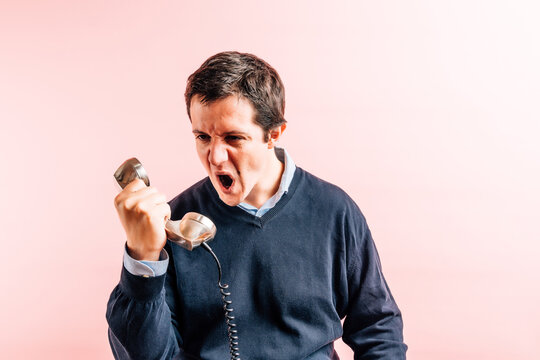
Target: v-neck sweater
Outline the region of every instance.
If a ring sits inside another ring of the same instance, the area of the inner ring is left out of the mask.
[[[212,219],[217,228],[216,237],[209,244],[219,259],[223,270],[222,283],[228,284],[239,341],[241,359],[337,359],[332,342],[340,336],[355,351],[355,359],[404,359],[407,346],[403,343],[401,314],[384,279],[378,255],[365,219],[355,202],[341,189],[297,167],[288,191],[273,208],[261,217],[254,216],[237,207],[231,207],[222,202],[207,177],[170,201],[172,220],[179,219],[188,211],[198,212]],[[113,350],[119,358],[129,353],[131,358],[152,359],[166,359],[181,355],[185,358],[228,359],[229,346],[221,296],[217,284],[218,272],[213,258],[200,247],[191,252],[167,241],[166,249],[170,257],[167,274],[152,278],[136,277],[123,268],[119,285],[114,289],[108,304],[109,337]]]

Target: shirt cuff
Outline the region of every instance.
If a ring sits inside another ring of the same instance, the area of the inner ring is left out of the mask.
[[[160,276],[166,273],[168,265],[169,259],[168,254],[165,249],[161,250],[160,256],[158,261],[147,261],[143,260],[141,261],[133,259],[128,253],[126,243],[125,250],[123,260],[123,264],[126,269],[130,274],[138,276],[151,277]]]

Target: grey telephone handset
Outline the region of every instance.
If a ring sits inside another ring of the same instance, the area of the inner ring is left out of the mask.
[[[193,212],[187,212],[180,221],[167,220],[165,224],[165,229],[168,239],[190,251],[207,241],[212,240],[216,233],[216,227],[210,219],[200,214]],[[117,170],[113,175],[122,189],[136,178],[142,179],[148,187],[150,182],[147,174],[140,161],[135,158],[132,158],[125,161]]]
[[[230,286],[221,283],[222,273],[220,262],[215,254],[209,246],[207,242],[213,239],[216,233],[216,228],[213,222],[205,216],[194,212],[189,212],[184,215],[182,219],[177,221],[167,220],[165,224],[165,229],[168,239],[173,242],[190,251],[199,246],[203,247],[207,251],[212,255],[217,264],[219,277],[218,284],[224,306],[225,316],[228,330],[229,344],[231,360],[240,360],[238,344],[238,336],[235,323],[233,322],[234,318],[231,314],[233,310],[231,306],[232,302],[226,298],[232,294],[226,290]],[[148,187],[150,182],[147,174],[140,161],[135,158],[129,158],[115,171],[114,176],[119,185],[123,189],[132,181],[137,178],[142,179]]]

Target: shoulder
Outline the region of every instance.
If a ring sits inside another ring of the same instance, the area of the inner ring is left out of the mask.
[[[296,196],[296,200],[305,203],[307,209],[334,220],[338,226],[347,232],[365,233],[369,230],[365,216],[355,201],[340,187],[316,176],[301,168],[298,174],[301,179]]]
[[[302,195],[308,197],[311,201],[319,203],[320,206],[325,206],[334,209],[341,209],[356,212],[361,212],[355,201],[341,188],[337,185],[333,184],[318,177],[303,169],[299,168],[299,174],[302,178],[302,186],[298,189],[301,191]]]

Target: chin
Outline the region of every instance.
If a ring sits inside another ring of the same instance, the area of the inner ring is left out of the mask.
[[[218,180],[211,179],[212,184],[218,195],[221,200],[222,201],[229,206],[233,207],[238,205],[244,201],[244,197],[238,193],[238,189],[232,188],[227,189],[223,187],[222,183]]]
[[[212,184],[222,202],[223,202],[229,206],[233,207],[238,205],[244,200],[238,196],[234,194],[229,194],[225,193],[219,188],[214,184]]]
[[[242,200],[231,198],[231,196],[224,195],[218,192],[220,198],[223,202],[229,206],[233,207],[239,205],[242,201]]]

